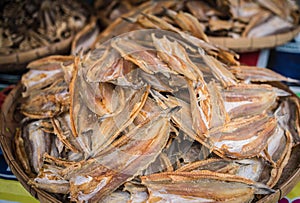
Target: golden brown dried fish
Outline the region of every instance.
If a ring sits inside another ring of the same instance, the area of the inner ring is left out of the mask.
[[[280,81],[293,82],[298,83],[298,80],[288,78],[267,68],[262,68],[254,66],[250,66],[242,65],[240,66],[230,66],[229,69],[236,77],[240,79],[246,81],[257,82],[261,82]]]
[[[206,170],[222,173],[235,175],[249,179],[253,181],[258,181],[262,175],[264,168],[263,169],[264,163],[262,160],[255,158],[251,159],[233,160],[228,160],[217,158],[208,158],[208,159],[192,162],[188,164],[184,165],[177,170],[175,171],[182,172],[188,172]]]
[[[273,16],[269,18],[268,18],[265,23],[259,25],[250,30],[247,35],[249,38],[254,37],[261,37],[265,36],[270,35],[281,32],[285,30],[289,30],[293,28],[293,24],[290,23],[277,16]]]
[[[57,136],[64,145],[65,146],[69,149],[74,152],[78,152],[82,151],[82,150],[76,140],[74,135],[72,133],[71,127],[70,114],[66,113],[60,116],[52,118],[51,121],[54,131],[53,133],[57,135]]]
[[[263,10],[263,11],[258,12],[258,14],[257,14],[252,17],[242,33],[241,37],[247,37],[249,32],[254,28],[260,24],[265,22],[272,14],[269,12]]]
[[[21,129],[17,128],[16,131],[14,139],[15,147],[16,147],[15,151],[16,155],[22,166],[25,171],[25,173],[31,177],[35,176],[32,173],[30,162],[28,155],[26,152],[25,144],[24,140],[22,136],[22,132]]]
[[[263,194],[273,192],[267,187],[259,184],[247,179],[232,175],[207,171],[192,172],[168,172],[150,175],[141,177],[143,183],[148,189],[149,193],[149,197],[148,201],[155,201],[159,200],[167,202],[176,199],[176,201],[193,202],[211,202],[218,201],[216,202],[238,201],[242,197],[246,196],[247,201],[251,201],[255,193],[257,194],[261,193]]]
[[[51,138],[50,134],[46,133],[42,130],[41,131],[40,124],[39,126],[40,121],[34,121],[30,123],[29,123],[23,128],[22,133],[25,140],[26,138],[25,146],[24,144],[27,154],[27,156],[30,157],[29,161],[33,172],[38,173],[41,168],[42,168],[43,162],[43,157],[44,153],[48,153],[50,152],[51,144]]]
[[[21,106],[21,110],[23,114],[31,118],[36,119],[51,118],[55,116],[68,110],[69,106],[69,96],[68,87],[62,78],[56,78],[56,81],[48,87],[45,88],[39,91],[35,91],[25,99],[24,103]]]
[[[197,1],[191,0],[193,1],[188,1],[187,0],[186,5],[190,12],[194,16],[201,22],[205,21],[209,21],[208,20],[207,12],[212,9],[206,2],[201,1]]]
[[[260,114],[260,115],[249,117],[243,117],[233,120],[223,126],[215,128],[210,130],[209,137],[211,143],[212,149],[215,153],[222,157],[228,157],[240,159],[253,157],[260,153],[266,146],[268,140],[270,136],[272,136],[276,128],[276,121],[274,117],[271,117],[265,114]]]
[[[190,101],[192,117],[192,127],[195,132],[199,135],[202,135],[207,136],[208,132],[209,127],[210,129],[211,113],[211,108],[212,108],[209,94],[207,85],[205,81],[203,80],[193,81],[187,80],[189,95],[190,93]]]
[[[157,116],[147,120],[147,121],[139,125],[120,140],[113,144],[114,147],[110,147],[107,151],[102,152],[100,156],[90,160],[90,164],[83,165],[83,167],[68,174],[70,178],[70,189],[71,199],[77,199],[80,201],[98,201],[114,190],[126,181],[131,179],[140,171],[153,161],[161,151],[167,142],[169,132],[168,121],[170,117],[170,113],[175,110],[172,109]],[[113,162],[110,160],[118,158],[119,161]]]
[[[59,171],[62,169],[60,167],[52,165],[44,164],[42,168],[40,170],[37,176],[34,180],[30,180],[29,179],[28,184],[34,187],[45,190],[52,193],[67,194],[70,192],[69,189],[70,186],[68,181],[63,178],[63,177],[59,175]]]
[[[230,119],[228,114],[226,111],[223,99],[221,95],[221,93],[218,86],[215,81],[212,81],[207,85],[210,96],[211,106],[211,113],[210,128],[215,128],[213,127],[221,126],[228,122],[229,122]]]
[[[204,32],[205,27],[201,24],[200,23],[197,18],[190,14],[182,11],[177,12],[169,9],[166,9],[166,13],[178,26],[182,28],[183,31],[187,31],[191,33],[194,36],[207,42],[209,41],[207,37]]]
[[[215,77],[225,88],[236,85],[237,84],[236,79],[232,73],[226,68],[226,65],[219,63],[219,61],[213,57],[208,55],[203,55],[202,57],[204,61]]]
[[[148,195],[147,188],[140,184],[136,183],[132,181],[130,182],[126,182],[124,185],[124,191],[126,191],[130,192],[130,202],[135,203],[139,203],[146,202],[148,198]]]
[[[277,183],[290,156],[292,146],[299,143],[299,100],[283,85],[277,81],[286,79],[273,73],[266,78],[266,71],[245,67],[244,71],[236,67],[228,67],[217,59],[222,55],[227,64],[234,55],[219,48],[181,31],[175,33],[158,30],[146,30],[129,33],[104,44],[99,48],[81,57],[74,57],[66,62],[48,61],[37,63],[35,69],[44,71],[43,67],[54,67],[53,71],[62,71],[54,83],[53,76],[49,77],[50,82],[37,79],[42,85],[27,91],[28,95],[22,101],[37,98],[45,98],[64,92],[71,96],[66,99],[65,109],[44,117],[36,117],[32,122],[32,115],[26,115],[21,125],[23,130],[22,139],[16,135],[15,142],[21,157],[23,142],[28,156],[34,158],[28,162],[36,168],[30,185],[49,192],[65,194],[65,200],[81,202],[112,201],[169,201],[172,197],[175,201],[206,202],[248,202],[255,198],[260,198],[260,194],[268,194],[273,191],[262,183],[272,187]],[[150,18],[154,23],[166,25],[173,22],[163,18],[163,23]],[[179,7],[167,8],[179,12],[184,6],[183,2]],[[24,163],[24,168],[28,173],[28,164]],[[42,106],[35,107],[35,113]],[[259,76],[253,76],[257,70]],[[33,156],[34,149],[38,155]],[[40,114],[46,112],[40,109]],[[28,128],[34,129],[28,133]]]
[[[137,91],[127,90],[128,94],[126,96],[125,106],[121,112],[115,116],[106,118],[100,123],[98,128],[93,133],[97,133],[97,136],[93,136],[92,145],[92,149],[91,153],[94,157],[100,152],[111,145],[112,143],[122,131],[130,125],[136,117],[144,105],[148,96],[149,90],[149,85],[148,87],[144,87]]]
[[[190,59],[185,49],[176,41],[172,42],[165,36],[161,37],[163,38],[158,38],[153,34],[152,33],[153,43],[158,52],[158,56],[166,63],[167,63],[170,68],[171,69],[178,73],[182,74],[186,77],[192,80],[196,80],[203,77],[202,73],[195,65]]]
[[[211,145],[207,142],[207,137],[203,134],[197,134],[193,128],[192,129],[193,124],[192,117],[191,108],[190,104],[184,101],[173,96],[164,97],[164,96],[155,91],[151,91],[151,94],[159,105],[164,109],[169,108],[173,108],[180,105],[181,109],[179,111],[174,113],[171,118],[175,125],[177,127],[188,135],[188,136],[197,141],[203,145],[207,147]]]
[[[135,64],[140,68],[147,73],[152,74],[157,73],[159,72],[168,74],[169,73],[175,73],[168,68],[167,64],[163,62],[155,55],[154,48],[141,46],[132,40],[127,40],[119,38],[116,38],[118,39],[112,41],[112,47],[119,51],[120,55],[126,60],[130,61]]]
[[[275,88],[274,90],[272,86],[268,85],[244,84],[240,84],[238,85],[229,87],[221,92],[224,102],[225,108],[231,118],[235,118],[243,116],[259,114],[263,112],[267,112],[275,103],[277,98],[277,94]]]
[[[273,164],[273,167],[270,172],[270,177],[267,183],[265,184],[270,187],[274,187],[278,181],[281,176],[283,169],[286,165],[290,157],[293,143],[293,140],[291,134],[288,130],[284,130],[279,127],[279,125],[273,135],[269,137],[268,143],[265,150],[262,152],[264,158],[269,161]]]

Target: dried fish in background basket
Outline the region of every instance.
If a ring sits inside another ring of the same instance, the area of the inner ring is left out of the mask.
[[[94,0],[93,2],[93,6],[98,17],[100,22],[98,23],[102,31],[104,29],[108,26],[114,21],[118,18],[127,13],[133,10],[137,7],[143,3],[147,1],[148,0],[114,0],[110,1],[100,0]]]
[[[0,72],[4,73],[19,72],[24,72],[27,64],[31,61],[48,55],[57,54],[70,54],[71,43],[75,36],[84,26],[90,22],[93,13],[89,7],[82,2],[69,0],[65,1],[52,1],[48,0],[44,1],[31,1],[33,0],[20,1],[12,0],[14,1],[4,0],[6,1],[1,1],[0,6],[1,15],[0,20]]]
[[[228,66],[216,59],[214,53],[205,51],[211,45],[195,37],[193,43],[189,41],[188,35],[160,30],[149,29],[130,32],[111,39],[81,57],[67,56],[52,56],[35,61],[28,65],[29,71],[23,75],[21,83],[9,96],[3,105],[1,116],[1,146],[13,171],[27,190],[42,202],[131,202],[170,202],[176,200],[183,202],[274,202],[284,195],[298,182],[300,177],[299,163],[299,99],[285,86],[280,81],[298,82],[270,71],[267,78],[263,70],[259,71],[252,67]],[[227,64],[234,64],[232,60],[227,59]]]
[[[170,30],[178,29],[184,32],[187,32],[196,37],[204,38],[204,33],[208,36],[203,40],[212,42],[214,44],[223,46],[239,52],[252,51],[261,49],[274,47],[285,43],[294,38],[300,32],[299,19],[299,8],[295,1],[289,0],[227,0],[223,1],[213,0],[206,1],[202,0],[182,1],[170,0],[168,1],[148,1],[137,7],[132,7],[133,11],[120,15],[128,21],[139,25],[144,28],[158,28]],[[128,24],[125,26],[119,25],[116,31],[123,33],[127,30],[138,26]],[[120,18],[112,23],[125,25]],[[102,16],[101,19],[108,19]],[[116,5],[118,1],[114,1]],[[165,23],[161,24],[163,20]]]

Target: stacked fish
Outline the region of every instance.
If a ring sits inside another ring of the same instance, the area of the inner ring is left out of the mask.
[[[34,1],[30,0],[22,1],[6,1],[8,0],[0,2],[0,9],[1,13],[0,22],[0,67],[7,71],[11,71],[10,67],[22,64],[26,64],[31,61],[40,57],[56,53],[57,54],[66,53],[69,51],[72,40],[75,34],[85,26],[89,20],[90,15],[86,6],[78,1]]]
[[[232,52],[221,49],[183,32],[173,32],[149,29],[130,32],[111,39],[83,56],[52,56],[32,62],[28,66],[29,70],[22,78],[23,91],[19,109],[24,117],[14,139],[17,159],[30,179],[29,185],[49,192],[61,201],[90,202],[246,202],[256,201],[260,196],[272,193],[290,157],[292,148],[300,143],[299,100],[279,81],[298,82],[268,70],[255,67],[237,66]]]
[[[299,8],[296,1],[290,0],[226,0],[222,1],[218,0],[210,0],[206,1],[202,0],[182,1],[171,0],[163,1],[147,1],[143,4],[139,6],[134,6],[138,3],[134,1],[134,5],[130,0],[126,1],[112,1],[111,6],[114,9],[109,13],[115,17],[105,17],[102,9],[99,13],[100,21],[105,21],[107,26],[112,24],[114,18],[128,16],[128,12],[134,10],[141,13],[132,20],[138,22],[144,27],[153,27],[154,25],[148,22],[148,14],[164,19],[169,23],[197,37],[203,32],[209,36],[236,38],[246,37],[247,38],[255,38],[272,35],[280,33],[288,32],[298,27],[300,22]],[[101,7],[99,2],[95,7]],[[139,4],[144,1],[138,1]]]
[[[110,1],[102,0],[94,0],[93,2],[93,6],[98,17],[100,22],[99,21],[99,26],[103,29],[104,29],[112,23],[118,18],[134,9],[143,3],[148,0],[114,0]]]

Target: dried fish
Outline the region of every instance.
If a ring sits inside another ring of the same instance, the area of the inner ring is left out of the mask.
[[[26,140],[24,145],[27,151],[29,152],[27,152],[30,157],[29,161],[33,172],[38,173],[41,168],[42,168],[43,162],[43,157],[44,153],[48,153],[50,152],[51,140],[50,134],[46,133],[40,129],[40,121],[34,121],[30,123],[22,130],[22,138],[23,136],[25,141]]]
[[[271,17],[272,18],[267,19],[266,23],[264,23],[255,27],[249,31],[247,36],[250,37],[260,37],[270,35],[276,33],[281,32],[284,30],[288,30],[292,28],[293,26],[294,25],[290,23],[286,21],[285,21],[279,17],[275,16]]]
[[[45,190],[52,193],[68,194],[69,192],[69,183],[68,181],[63,179],[63,177],[59,175],[59,170],[60,172],[61,168],[56,166],[44,164],[36,178],[32,181],[33,180],[29,180],[28,184],[34,187]]]
[[[191,33],[194,36],[207,42],[208,42],[208,38],[207,37],[204,33],[204,29],[205,29],[201,23],[192,15],[188,13],[180,11],[178,13],[172,10],[167,9],[166,12],[166,14],[174,20],[177,25],[182,28],[183,31],[187,31]]]
[[[244,117],[233,120],[229,123],[223,126],[215,128],[210,130],[210,136],[209,138],[212,143],[213,148],[214,152],[222,157],[243,158],[248,158],[256,156],[259,153],[266,147],[268,138],[275,132],[276,126],[276,119],[265,114],[261,114],[257,116],[248,117]]]
[[[76,140],[74,135],[72,134],[71,127],[70,114],[66,113],[62,115],[57,117],[52,118],[51,121],[54,131],[53,133],[57,135],[57,136],[64,145],[65,146],[69,149],[74,152],[77,152],[82,151],[82,150]]]
[[[141,177],[143,183],[148,189],[150,194],[148,201],[152,201],[159,200],[167,202],[176,199],[176,201],[195,202],[212,202],[216,201],[220,202],[235,201],[239,201],[239,198],[246,196],[247,201],[243,200],[246,202],[252,200],[254,194],[263,194],[273,192],[267,187],[259,184],[247,179],[232,175],[213,172],[203,170],[205,171],[193,172],[168,172],[150,175]]]
[[[255,158],[251,159],[233,160],[228,160],[216,158],[209,158],[209,159],[192,162],[181,167],[177,170],[175,171],[182,172],[194,172],[203,170],[207,170],[215,172],[235,175],[249,179],[253,181],[258,181],[260,178],[264,169],[263,166],[264,165],[262,160]]]
[[[242,65],[240,66],[233,66],[229,67],[230,71],[238,78],[245,81],[258,82],[263,82],[280,81],[284,81],[289,82],[300,83],[296,80],[291,78],[288,78],[282,75],[271,70],[266,68],[266,69],[254,66],[248,66]]]
[[[218,126],[222,126],[230,120],[228,113],[226,111],[223,98],[222,99],[221,93],[215,81],[212,81],[207,85],[210,96],[211,106],[211,113],[210,128],[213,128]]]
[[[206,136],[210,127],[211,113],[211,108],[210,96],[208,90],[207,85],[204,81],[204,80],[195,81],[193,82],[188,80],[187,83],[188,85],[188,89],[190,96],[191,113],[193,114],[192,121],[193,122],[192,127],[198,135],[202,135],[203,134]]]
[[[130,192],[130,202],[135,203],[139,203],[146,202],[148,198],[148,195],[147,188],[140,184],[139,184],[132,182],[128,182],[124,184],[124,190]]]
[[[75,198],[81,201],[90,199],[92,201],[98,201],[107,194],[113,191],[124,182],[131,179],[135,174],[144,169],[145,166],[153,161],[165,145],[168,138],[169,129],[167,124],[170,116],[169,112],[165,112],[152,119],[145,122],[138,126],[130,132],[121,140],[119,140],[112,144],[115,147],[112,147],[93,160],[91,164],[84,166],[80,169],[69,174],[70,180],[71,199]],[[123,157],[118,162],[112,162],[111,160],[117,158]]]
[[[140,68],[147,73],[152,74],[160,72],[161,73],[167,73],[165,74],[171,73],[175,73],[170,70],[165,63],[164,63],[160,60],[158,58],[155,54],[156,53],[151,50],[151,48],[144,47],[136,43],[131,40],[126,40],[119,38],[118,39],[112,41],[112,47],[113,47],[120,52],[121,56],[126,60],[133,62],[135,64]]]
[[[225,108],[231,118],[235,118],[247,115],[251,115],[260,114],[263,112],[267,112],[275,104],[277,96],[276,89],[273,89],[273,87],[268,85],[245,84],[241,84],[230,87],[221,92],[224,102]]]
[[[16,151],[16,155],[20,161],[22,166],[24,169],[26,174],[30,175],[28,176],[33,176],[30,164],[30,161],[27,154],[25,150],[26,150],[25,145],[24,138],[22,136],[22,132],[20,128],[16,129],[15,138],[14,136]]]
[[[98,136],[95,136],[92,146],[92,151],[91,153],[95,156],[102,150],[106,148],[107,146],[111,145],[115,138],[127,127],[131,124],[138,114],[145,103],[149,92],[149,87],[145,87],[137,91],[130,91],[130,96],[128,95],[125,106],[123,111],[121,111],[118,115],[106,119],[101,122],[99,127],[95,133],[98,133]]]
[[[158,37],[157,39],[155,35],[152,35],[153,41],[155,47],[158,51],[158,55],[162,60],[168,64],[171,69],[179,73],[192,80],[196,80],[200,77],[201,78],[202,77],[202,73],[195,65],[190,59],[184,48],[179,44],[178,45],[177,41],[172,42],[166,38],[166,36],[160,39]]]
[[[299,143],[299,100],[280,81],[295,81],[264,69],[253,67],[228,66],[236,63],[233,53],[219,48],[174,27],[177,33],[160,30],[147,30],[131,32],[120,36],[79,57],[64,57],[54,56],[31,63],[31,69],[23,77],[21,81],[27,88],[22,96],[22,102],[18,107],[24,118],[14,139],[17,160],[24,155],[29,159],[20,160],[23,169],[31,178],[28,184],[39,189],[52,193],[64,194],[62,201],[91,202],[150,202],[154,201],[217,202],[248,202],[274,192],[271,188],[277,184],[290,157],[292,147]],[[156,25],[172,28],[172,19],[149,16],[146,11],[143,18]],[[185,3],[176,6],[163,8],[160,14],[172,10],[179,14]],[[229,4],[225,2],[218,2],[225,5],[225,11]]]
[[[66,1],[62,2],[56,1],[33,1],[29,0],[21,2],[15,0],[11,1],[6,1],[1,3],[1,18],[0,22],[1,26],[0,37],[0,46],[3,50],[0,56],[0,66],[7,71],[12,67],[16,70],[20,70],[19,69],[33,60],[53,54],[67,54],[75,34],[87,24],[91,15],[89,12],[89,7],[85,3],[78,1]]]

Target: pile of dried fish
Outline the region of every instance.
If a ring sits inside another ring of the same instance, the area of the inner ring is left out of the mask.
[[[15,134],[15,149],[20,164],[31,179],[28,184],[56,195],[61,201],[92,202],[249,202],[256,200],[256,194],[271,194],[290,156],[292,147],[300,142],[299,131],[299,99],[278,85],[280,81],[294,81],[275,73],[254,67],[228,66],[206,52],[206,43],[199,39],[192,43],[186,36],[160,30],[141,30],[128,33],[112,39],[82,57],[64,56],[53,56],[32,62],[28,65],[29,71],[21,77],[24,88],[20,110],[24,117],[21,128]]]
[[[260,37],[288,31],[298,26],[299,24],[299,9],[296,1],[290,0],[229,0],[223,1],[214,0],[210,1],[187,1],[186,6],[189,12],[205,25],[205,31],[208,35],[215,36],[223,36],[236,38],[243,37]],[[172,13],[168,14],[172,16]]]
[[[77,32],[82,29],[89,19],[90,13],[85,5],[78,1],[73,1],[69,0],[65,1],[51,0],[41,1],[25,0],[27,1],[9,0],[5,1],[1,1],[0,11],[1,15],[0,20],[0,56],[2,56],[0,64],[21,63],[29,62],[29,59],[35,58],[34,59],[61,51],[68,51],[70,48],[71,41],[75,34]],[[37,48],[46,47],[46,49],[37,51]],[[60,44],[59,46],[53,47],[54,44]],[[22,55],[19,53],[27,53],[26,55]]]
[[[139,7],[135,7],[141,14],[131,18],[125,14],[127,20],[139,23],[142,27],[153,28],[161,27],[152,18],[157,17],[176,27],[197,37],[204,38],[203,32],[209,36],[214,36],[235,38],[246,37],[253,38],[271,35],[284,32],[287,32],[299,26],[299,8],[295,1],[291,0],[226,0],[222,1],[216,0],[210,0],[206,1],[202,0],[182,1],[171,0],[167,1],[148,1],[148,6],[142,5]]]
[[[95,0],[93,3],[94,8],[97,13],[100,23],[99,23],[101,28],[103,29],[105,28],[118,18],[134,9],[141,4],[148,0],[114,0],[110,1],[102,0]]]

